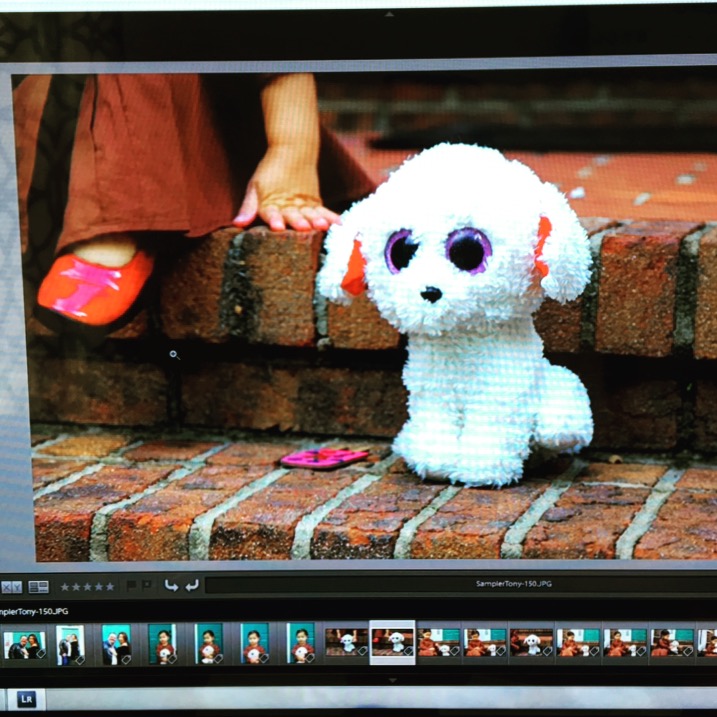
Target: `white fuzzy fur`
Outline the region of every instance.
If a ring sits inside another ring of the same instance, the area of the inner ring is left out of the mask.
[[[536,655],[540,654],[540,650],[539,646],[541,642],[540,638],[534,634],[530,634],[524,639],[524,643],[528,648],[528,655]]]
[[[340,287],[356,237],[360,242],[369,296],[385,319],[408,336],[408,357],[403,376],[409,395],[409,419],[394,442],[394,448],[419,475],[475,485],[506,485],[519,479],[529,451],[538,445],[554,451],[577,450],[591,442],[593,426],[588,396],[580,380],[567,369],[551,365],[543,356],[542,342],[534,328],[532,317],[546,295],[562,302],[578,297],[589,280],[591,260],[587,236],[565,198],[552,184],[544,183],[524,164],[508,160],[496,150],[469,145],[441,144],[408,160],[371,196],[353,206],[327,235],[327,258],[319,276],[319,291],[326,297],[346,304],[352,298]],[[492,250],[483,273],[471,274],[456,267],[446,257],[445,240],[452,231],[466,227],[478,228],[490,240]],[[410,229],[419,246],[409,265],[396,274],[390,272],[383,253],[389,236],[401,229]],[[547,217],[553,227],[540,255],[550,272],[540,277],[535,264],[540,217]],[[428,286],[440,288],[443,296],[433,304],[420,296]]]
[[[398,653],[403,651],[404,647],[403,643],[405,638],[401,633],[395,632],[389,636],[389,641],[393,643],[393,651]]]

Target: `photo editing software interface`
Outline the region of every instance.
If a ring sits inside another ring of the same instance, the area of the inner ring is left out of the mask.
[[[717,57],[713,3],[401,10],[12,13],[0,15],[0,524],[0,711],[340,710],[368,706],[420,711],[473,709],[709,712],[717,702]]]

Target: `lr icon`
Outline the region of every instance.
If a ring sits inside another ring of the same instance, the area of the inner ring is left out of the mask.
[[[31,691],[17,691],[17,705],[18,709],[37,709],[37,692],[33,690]]]

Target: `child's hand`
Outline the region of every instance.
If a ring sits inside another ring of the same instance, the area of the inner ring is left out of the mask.
[[[261,161],[248,185],[242,205],[233,222],[235,226],[246,227],[256,219],[257,215],[274,231],[282,231],[289,227],[299,231],[326,230],[333,224],[339,222],[339,216],[323,206],[318,189],[318,177],[316,169],[311,162],[303,162],[294,158],[290,149],[285,147],[276,149],[270,148]]]

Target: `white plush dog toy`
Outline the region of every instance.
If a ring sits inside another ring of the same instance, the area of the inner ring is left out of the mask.
[[[524,639],[524,643],[528,648],[528,655],[536,655],[540,654],[540,650],[539,646],[541,642],[540,638],[534,634],[530,634]]]
[[[346,632],[340,639],[343,646],[343,648],[346,653],[352,653],[355,649],[354,643],[354,639],[352,635]]]
[[[504,485],[518,480],[531,449],[539,446],[554,451],[576,451],[591,442],[593,426],[587,391],[572,371],[548,363],[531,317],[546,295],[562,302],[576,298],[589,281],[591,258],[587,236],[565,198],[552,184],[542,182],[526,165],[507,159],[496,150],[469,145],[440,144],[406,161],[374,194],[351,207],[327,235],[327,258],[319,276],[319,291],[331,300],[347,303],[365,288],[383,317],[408,336],[408,357],[403,376],[409,395],[409,419],[394,442],[394,449],[420,477],[434,477],[472,485]]]
[[[393,632],[389,637],[389,641],[393,643],[393,651],[397,653],[402,652],[404,648],[403,641],[404,643],[404,636],[397,632]]]

